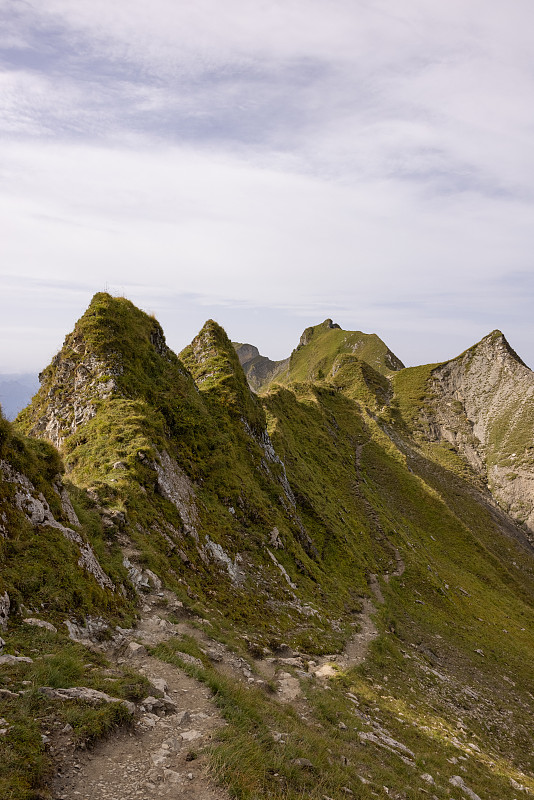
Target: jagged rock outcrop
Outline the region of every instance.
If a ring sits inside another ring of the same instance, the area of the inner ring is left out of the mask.
[[[534,374],[515,353],[500,331],[494,331],[460,356],[433,369],[429,383],[430,399],[435,435],[449,442],[463,454],[475,471],[483,475],[488,487],[499,504],[515,519],[523,523],[534,533]]]
[[[64,349],[56,355],[47,369],[39,375],[43,393],[47,393],[46,413],[36,419],[35,423],[28,431],[29,435],[45,437],[60,449],[66,437],[76,431],[78,427],[94,417],[96,412],[96,404],[100,401],[108,399],[117,389],[116,376],[118,368],[114,368],[94,355],[83,335],[75,333],[66,339]]]
[[[157,482],[158,490],[175,506],[179,513],[186,533],[190,534],[198,543],[198,529],[199,519],[195,501],[195,492],[193,484],[185,473],[165,450],[160,453],[156,452],[156,458],[153,463],[153,467],[157,475]]]
[[[56,520],[50,509],[48,502],[42,493],[38,493],[31,481],[23,474],[17,471],[6,461],[0,459],[0,471],[5,482],[14,485],[14,502],[17,509],[24,515],[31,525],[59,529],[66,539],[75,544],[79,550],[79,566],[87,570],[95,579],[100,587],[115,590],[114,584],[102,568],[90,544],[84,540],[78,532],[65,526]],[[71,516],[75,513],[69,503]]]
[[[56,689],[51,687],[43,686],[38,691],[42,694],[50,698],[64,701],[69,700],[78,700],[93,706],[97,706],[103,703],[117,703],[125,707],[128,712],[133,715],[137,707],[132,702],[111,696],[104,692],[85,687],[60,688]]]

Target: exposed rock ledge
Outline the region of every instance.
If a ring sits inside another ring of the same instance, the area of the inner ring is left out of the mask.
[[[90,544],[84,541],[79,533],[70,528],[64,526],[55,519],[45,498],[42,494],[37,492],[36,488],[26,476],[18,472],[6,461],[0,459],[0,471],[5,481],[15,485],[15,505],[26,517],[33,526],[46,526],[60,530],[67,539],[77,545],[80,553],[78,564],[94,576],[100,587],[115,590],[114,584],[102,568]],[[70,520],[74,512],[71,505],[65,512]]]

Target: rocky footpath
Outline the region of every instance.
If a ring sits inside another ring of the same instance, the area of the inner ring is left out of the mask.
[[[364,599],[355,624],[357,630],[342,653],[316,659],[285,646],[276,653],[246,660],[210,637],[209,631],[191,623],[185,616],[177,622],[183,611],[182,603],[163,587],[155,574],[134,564],[135,551],[130,550],[126,561],[142,601],[142,616],[135,629],[119,629],[111,641],[97,643],[90,641],[91,631],[71,629],[71,636],[103,651],[119,667],[130,664],[149,680],[156,696],[148,696],[136,708],[129,702],[135,717],[133,728],[99,744],[92,752],[73,751],[64,740],[51,746],[60,761],[54,786],[55,800],[110,800],[120,796],[126,800],[181,797],[199,800],[226,800],[226,792],[214,785],[208,770],[207,752],[214,733],[225,724],[214,704],[208,689],[179,668],[151,657],[146,650],[172,637],[192,636],[218,672],[248,686],[263,687],[268,683],[276,689],[275,698],[282,704],[292,704],[304,716],[309,710],[301,692],[301,680],[325,681],[340,669],[347,669],[364,662],[370,643],[379,635],[372,618],[376,610],[375,603],[369,598]],[[51,690],[43,688],[59,700],[78,696],[88,702],[111,702],[115,698],[91,697],[91,689]],[[387,737],[386,732],[368,733],[368,740],[391,749],[391,741],[395,745],[393,752],[404,752],[404,746]],[[370,588],[377,605],[384,602],[377,576],[371,575]],[[180,653],[182,660],[200,667],[201,662],[185,653]],[[393,577],[404,573],[404,563],[398,553],[397,567]]]
[[[128,566],[142,599],[142,614],[137,628],[118,630],[111,640],[97,641],[91,628],[82,630],[71,625],[71,637],[103,652],[119,670],[124,665],[133,667],[148,679],[155,692],[136,705],[127,703],[135,717],[132,726],[109,739],[101,742],[92,751],[74,750],[68,731],[62,730],[49,745],[58,763],[53,789],[55,800],[114,800],[118,797],[133,800],[165,797],[198,800],[226,800],[227,794],[213,782],[208,766],[208,751],[214,735],[225,723],[216,708],[208,688],[177,667],[149,656],[147,649],[172,638],[187,635],[193,637],[217,671],[245,685],[263,688],[268,683],[276,689],[275,698],[282,704],[292,704],[300,714],[309,711],[301,693],[301,680],[326,680],[340,670],[360,664],[365,659],[370,643],[378,634],[372,618],[376,608],[371,599],[364,599],[356,624],[358,629],[342,653],[316,659],[283,646],[277,653],[246,660],[209,636],[209,623],[201,627],[192,623],[172,593],[162,589],[159,579],[151,572],[134,565],[135,552],[129,551]],[[54,690],[44,687],[40,690],[58,699],[68,700],[77,697],[87,702],[119,702],[115,699],[81,687],[65,690]],[[371,587],[377,603],[383,602],[376,576],[371,576]],[[201,662],[186,653],[180,653],[180,659],[200,667]],[[402,574],[403,566],[394,574]]]
[[[144,597],[143,611],[139,626],[134,629],[120,629],[110,642],[84,642],[102,650],[118,671],[124,665],[133,667],[148,679],[153,691],[135,707],[133,724],[111,738],[101,742],[91,751],[75,750],[63,731],[61,741],[52,742],[51,747],[58,761],[57,773],[53,788],[55,800],[98,800],[176,797],[190,798],[196,800],[226,800],[226,793],[214,785],[209,773],[206,752],[215,731],[224,724],[211,699],[209,690],[180,669],[149,656],[146,649],[179,634],[180,626],[167,620],[168,609],[178,611],[180,603],[174,607],[171,593],[153,591]],[[140,578],[148,584],[148,577],[139,569]]]
[[[212,783],[207,766],[206,749],[215,730],[223,724],[211,700],[209,691],[181,671],[145,655],[136,657],[140,671],[171,700],[166,709],[154,697],[144,700],[142,713],[130,730],[125,730],[112,738],[99,744],[90,752],[76,751],[60,765],[54,785],[54,797],[58,800],[95,800],[173,797],[194,798],[198,800],[223,800],[227,795]]]

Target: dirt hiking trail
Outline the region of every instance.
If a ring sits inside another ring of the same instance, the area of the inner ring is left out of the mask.
[[[53,800],[154,800],[161,798],[188,800],[229,800],[229,795],[215,783],[209,772],[207,750],[217,730],[226,724],[218,712],[208,688],[177,667],[149,656],[144,645],[154,646],[172,637],[188,634],[194,637],[209,656],[217,671],[250,685],[261,686],[265,680],[276,680],[278,700],[283,703],[299,704],[301,696],[299,676],[310,678],[326,679],[335,674],[336,668],[347,669],[363,662],[367,655],[370,643],[379,635],[372,617],[384,599],[376,574],[369,576],[369,586],[374,599],[364,598],[357,622],[358,630],[347,643],[344,652],[306,662],[310,658],[291,651],[286,658],[274,657],[255,661],[255,672],[249,663],[186,621],[175,624],[167,618],[176,606],[176,598],[169,592],[151,593],[143,597],[142,615],[137,628],[122,632],[123,638],[120,648],[103,647],[108,658],[119,665],[127,660],[157,688],[164,691],[175,707],[167,713],[145,711],[132,727],[100,742],[91,750],[66,750],[53,785]],[[397,552],[395,576],[404,574],[404,563]],[[296,674],[286,671],[288,667],[296,669]],[[184,654],[185,661],[192,658]]]

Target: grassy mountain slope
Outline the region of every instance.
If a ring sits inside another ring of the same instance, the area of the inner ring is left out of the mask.
[[[0,414],[0,635],[0,682],[0,796],[9,799],[47,797],[46,787],[53,770],[52,760],[42,737],[45,730],[62,728],[68,723],[80,745],[126,721],[128,716],[119,705],[94,709],[82,703],[67,707],[42,696],[37,688],[44,685],[67,687],[80,684],[127,698],[135,691],[137,679],[127,674],[112,683],[104,678],[105,661],[85,647],[70,640],[66,624],[84,626],[89,621],[104,632],[106,624],[128,626],[136,617],[136,600],[122,562],[122,553],[110,530],[104,527],[90,497],[62,479],[63,466],[56,450],[46,442],[20,436]]]
[[[356,589],[348,582],[340,588],[336,577],[329,577],[318,559],[317,549],[303,521],[284,468],[269,439],[263,405],[250,391],[232,344],[222,329],[210,320],[179,359],[168,351],[157,322],[123,299],[98,294],[44,375],[42,386],[32,405],[18,419],[19,426],[35,435],[50,435],[60,445],[70,480],[90,491],[100,506],[110,513],[126,516],[122,532],[136,552],[140,564],[151,567],[185,601],[196,600],[204,610],[212,592],[233,623],[255,633],[264,641],[281,641],[287,631],[296,630],[315,648],[331,649],[343,640],[341,629],[333,631],[329,619],[342,617],[346,607],[357,606]],[[316,586],[321,580],[338,590],[321,594],[320,604],[325,614],[310,612],[310,603],[317,605]],[[339,555],[348,575],[355,555],[342,551]],[[271,539],[279,535],[283,547],[270,547]],[[282,609],[278,618],[273,617],[273,608]],[[347,621],[341,626],[347,635]]]
[[[127,301],[100,294],[95,299],[43,377],[43,388],[17,423],[27,431],[59,443],[71,481],[89,490],[103,516],[115,520],[120,541],[140,566],[149,566],[191,611],[209,621],[211,635],[227,641],[244,656],[280,653],[282,644],[291,646],[303,665],[325,653],[339,652],[372,601],[377,635],[363,664],[338,670],[325,682],[289,663],[284,666],[300,682],[301,698],[294,706],[281,706],[277,696],[223,681],[206,662],[196,674],[214,688],[230,726],[217,743],[213,759],[221,779],[238,798],[420,797],[423,792],[441,798],[470,796],[461,787],[490,800],[517,797],[517,784],[534,791],[530,730],[534,691],[530,666],[534,649],[534,559],[526,538],[510,516],[498,508],[461,447],[437,436],[435,366],[405,370],[378,337],[345,332],[327,322],[307,330],[283,380],[259,398],[250,391],[234,348],[219,325],[210,320],[178,358],[168,350],[158,324]],[[179,641],[159,651],[161,657],[179,660]],[[312,766],[293,763],[304,756]]]
[[[9,593],[12,613],[21,607],[45,614],[55,622],[61,614],[85,615],[104,612],[122,615],[131,607],[119,588],[126,578],[120,551],[116,543],[106,539],[100,519],[90,498],[71,486],[69,491],[62,481],[63,466],[56,450],[46,442],[19,436],[5,419],[0,418],[0,463],[2,475],[0,486],[0,517],[1,521],[0,556],[2,563],[0,578],[0,591]],[[90,551],[94,561],[89,558]]]
[[[292,382],[319,381],[334,376],[338,366],[340,357],[346,355],[354,357],[369,365],[377,372],[386,376],[403,367],[402,362],[396,357],[376,334],[365,334],[358,331],[344,331],[329,318],[319,325],[307,328],[302,334],[299,345],[292,353],[286,364],[282,362],[271,362],[280,364],[280,368],[267,375],[264,380],[254,379],[253,388],[259,391],[265,390],[273,382],[285,385]],[[245,372],[253,371],[255,362],[252,360],[244,363]]]

